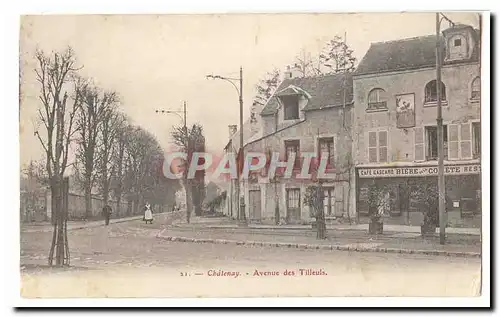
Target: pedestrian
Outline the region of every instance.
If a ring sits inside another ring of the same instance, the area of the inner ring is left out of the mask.
[[[143,219],[147,225],[148,221],[151,225],[153,221],[153,219],[151,205],[147,202],[144,208],[144,217]]]
[[[105,225],[108,226],[109,224],[110,218],[112,213],[112,209],[109,205],[105,205],[103,208],[103,215],[105,219]]]

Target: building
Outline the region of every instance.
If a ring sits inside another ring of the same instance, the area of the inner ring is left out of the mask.
[[[437,130],[436,35],[425,36],[372,44],[354,74],[354,157],[356,168],[356,207],[362,221],[367,220],[367,186],[372,183],[385,185],[391,196],[391,210],[386,222],[419,226],[424,218],[412,192],[423,182],[437,182]],[[480,156],[481,143],[480,128],[480,37],[478,31],[467,25],[457,25],[443,31],[440,37],[442,52],[442,79],[441,88],[442,112],[444,128],[446,198],[447,222],[453,226],[475,227],[480,225],[481,213],[480,199],[481,195]]]
[[[288,72],[274,94],[261,111],[262,129],[245,144],[245,153],[254,152],[264,153],[279,152],[281,161],[287,161],[291,152],[295,153],[294,173],[300,171],[302,161],[301,154],[307,152],[318,153],[329,153],[325,173],[334,174],[334,179],[324,180],[325,198],[324,202],[326,218],[340,218],[354,215],[354,189],[350,190],[354,177],[354,165],[351,157],[352,139],[351,130],[353,101],[352,90],[352,78],[350,74],[327,75],[315,77],[296,77],[293,72]],[[253,222],[274,223],[279,214],[280,221],[288,223],[308,223],[313,220],[310,208],[304,204],[304,196],[308,188],[315,180],[278,177],[270,180],[265,171],[253,174],[243,184],[247,218]]]
[[[227,192],[227,198],[224,206],[222,209],[222,213],[227,216],[236,219],[238,216],[238,205],[240,204],[237,191],[236,179],[229,179],[226,181],[217,185]],[[245,144],[257,135],[262,135],[262,121],[260,117],[256,116],[247,119],[243,125],[243,143]],[[224,149],[225,154],[231,153],[236,156],[239,152],[240,144],[239,130],[237,125],[229,125],[229,140]],[[258,113],[263,109],[257,105],[255,109]],[[240,189],[240,198],[245,193]],[[242,182],[240,186],[243,186]]]

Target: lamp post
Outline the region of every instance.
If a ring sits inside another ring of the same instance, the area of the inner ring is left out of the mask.
[[[217,79],[224,80],[232,84],[236,90],[238,94],[240,111],[239,116],[239,149],[238,153],[240,153],[243,157],[243,72],[242,67],[240,67],[239,78],[231,78],[218,75],[207,75],[206,78],[209,79]],[[241,172],[238,165],[237,174],[238,176],[236,184],[236,189],[238,201],[238,219],[244,223],[242,224],[246,224],[246,220],[244,199],[240,200],[240,193],[241,189],[240,178],[240,174]],[[239,81],[239,89],[236,83],[237,83]]]
[[[189,152],[189,138],[187,126],[187,118],[186,103],[184,100],[183,105],[183,110],[181,111],[168,110],[164,109],[158,109],[154,111],[158,114],[174,114],[176,115],[182,120],[183,124],[183,134],[187,155]],[[189,199],[188,195],[189,191],[187,187],[187,177],[186,180],[186,215],[188,223],[189,223],[190,213],[189,215],[188,204],[188,199]],[[187,172],[185,175],[187,176]]]
[[[438,12],[436,15],[436,82],[437,104],[437,127],[438,149],[438,186],[439,208],[440,244],[444,245],[446,238],[445,229],[446,225],[445,212],[445,188],[444,165],[444,150],[443,127],[442,109],[441,90],[441,61],[440,30],[440,25],[443,19],[447,20],[451,25],[455,24],[443,14]]]

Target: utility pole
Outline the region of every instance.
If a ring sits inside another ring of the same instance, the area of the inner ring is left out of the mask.
[[[240,75],[239,82],[240,86],[239,93],[239,101],[240,111],[239,115],[240,123],[240,134],[239,132],[240,144],[239,150],[241,154],[240,160],[244,160],[243,127],[243,71],[241,66],[240,69]],[[241,214],[239,219],[246,223],[246,216],[244,198],[244,196],[242,200],[240,190],[241,192],[241,185],[242,179],[240,174],[238,180],[238,199],[241,199],[240,206],[241,204],[240,211]],[[237,170],[241,173],[241,171]]]
[[[440,244],[444,245],[446,238],[445,229],[446,225],[445,212],[445,188],[444,165],[444,150],[443,127],[442,109],[441,88],[441,65],[442,61],[441,52],[440,30],[441,18],[446,19],[450,24],[455,25],[452,21],[442,14],[438,12],[436,15],[436,82],[437,104],[437,121],[438,155],[438,186],[439,208]]]
[[[232,84],[236,90],[238,94],[239,100],[239,120],[239,150],[237,154],[241,155],[240,159],[244,159],[243,147],[244,149],[243,138],[243,70],[240,66],[239,78],[233,78],[225,77],[218,75],[213,75],[211,74],[206,76],[207,79],[219,79],[224,80]],[[241,193],[241,173],[238,163],[237,174],[237,180],[235,184],[236,193],[237,197],[237,209],[238,219],[241,225],[246,225],[246,219],[245,210],[244,197],[240,197]],[[239,87],[234,83],[239,81]]]
[[[183,122],[183,132],[184,142],[186,149],[186,155],[189,155],[190,149],[190,141],[188,133],[187,124],[187,110],[186,100],[183,103],[183,110],[179,111],[160,109],[155,110],[156,113],[167,114],[174,114],[178,116]],[[186,204],[186,217],[188,224],[190,221],[190,210],[188,207],[189,193],[189,189],[187,177],[185,178]],[[185,175],[187,176],[187,160],[186,162],[185,171],[186,171]]]

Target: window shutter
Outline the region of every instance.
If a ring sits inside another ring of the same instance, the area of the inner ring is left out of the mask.
[[[387,162],[388,160],[388,148],[387,135],[387,131],[379,131],[379,136],[378,134],[379,140],[378,139],[379,143],[379,162]]]
[[[369,162],[371,163],[375,163],[378,161],[377,158],[377,132],[369,132],[368,135],[368,154]]]
[[[460,158],[459,157],[459,126],[456,124],[452,124],[448,125],[448,158],[452,160]]]
[[[464,123],[460,125],[460,144],[461,158],[464,159],[471,159],[472,157],[472,151],[471,132],[470,123]]]
[[[424,135],[424,129],[422,128],[416,128],[418,127],[414,128],[414,143],[415,149],[414,160],[417,161],[423,161],[425,158],[425,149],[424,144],[425,146],[424,138],[423,133]]]

